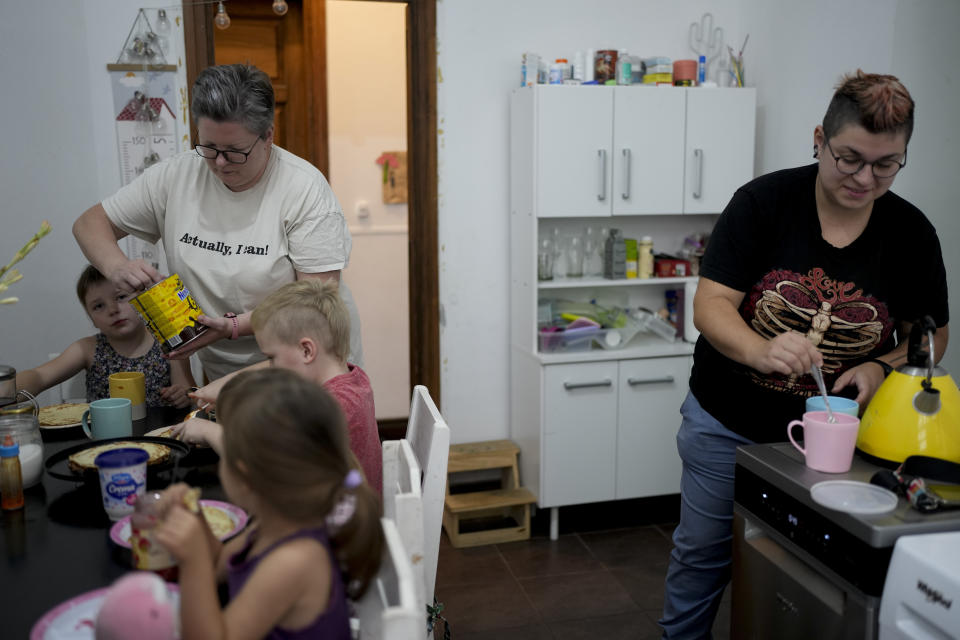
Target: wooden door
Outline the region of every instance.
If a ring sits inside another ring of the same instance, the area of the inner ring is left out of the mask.
[[[324,30],[314,30],[311,36],[322,38],[314,47],[307,42],[304,9],[301,0],[289,0],[287,15],[279,16],[272,11],[271,4],[262,0],[231,0],[226,7],[232,22],[227,30],[213,29],[215,64],[250,63],[267,73],[273,84],[276,103],[275,126],[275,143],[296,155],[309,160],[327,176],[329,167],[327,146],[325,82],[307,82],[312,76],[310,50],[324,49]],[[324,3],[314,3],[311,11],[321,13],[312,17],[312,23],[324,24]]]
[[[425,384],[440,406],[439,273],[437,155],[437,123],[436,0],[380,0],[385,1],[402,1],[407,7],[408,40],[407,45],[408,82],[408,190],[410,330],[410,345],[420,345],[410,352],[410,384]],[[326,87],[325,0],[287,0],[291,13],[295,4],[302,13],[302,61],[308,96],[310,153],[302,154],[325,174],[329,173]],[[184,3],[185,68],[189,87],[203,68],[222,61],[214,52],[215,29],[212,23],[216,6],[202,2]],[[255,4],[250,0],[232,0],[224,5],[231,16],[242,17],[242,4]],[[405,423],[382,433],[387,440],[401,438],[405,430]],[[192,140],[196,140],[195,123],[191,128]],[[265,0],[259,0],[258,4],[269,5]]]

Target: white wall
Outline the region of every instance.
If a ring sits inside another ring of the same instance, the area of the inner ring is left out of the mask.
[[[343,276],[350,287],[360,311],[364,354],[364,368],[372,381],[378,418],[407,417],[410,402],[409,363],[409,317],[406,204],[384,204],[382,198],[382,169],[374,163],[383,151],[406,150],[406,107],[405,8],[402,4],[327,0],[328,95],[330,158],[330,182],[346,214],[353,240],[350,263]],[[365,218],[358,215],[358,208],[365,204],[369,213]]]
[[[693,57],[687,43],[689,25],[709,10],[735,50],[751,34],[744,54],[747,84],[758,88],[757,174],[811,161],[813,127],[820,121],[839,75],[857,69],[898,74],[918,101],[918,121],[908,167],[893,189],[922,207],[939,228],[942,243],[948,248],[960,239],[960,228],[946,205],[960,198],[951,152],[955,149],[957,89],[955,66],[960,46],[949,30],[960,23],[956,0],[811,0],[800,2],[761,0],[669,1],[599,0],[591,3],[553,0],[491,0],[481,3],[465,0],[438,2],[439,113],[440,281],[443,409],[456,443],[509,436],[508,297],[508,91],[519,84],[521,52],[530,50],[550,58],[571,57],[577,49],[623,48],[642,56]],[[959,348],[953,343],[943,364],[960,375]],[[957,257],[947,256],[948,277],[957,272]],[[956,293],[951,304],[956,318],[959,308]]]
[[[0,307],[0,360],[21,369],[29,368],[93,329],[72,289],[85,261],[72,237],[70,227],[78,215],[119,185],[119,172],[113,126],[113,100],[106,63],[115,62],[137,13],[137,5],[129,0],[98,0],[94,2],[4,3],[4,17],[0,24],[0,79],[5,87],[0,104],[0,119],[5,151],[0,158],[0,191],[3,195],[0,234],[0,260],[6,262],[23,243],[33,235],[44,218],[50,221],[54,230],[19,266],[25,278],[7,292],[20,297],[18,305]]]

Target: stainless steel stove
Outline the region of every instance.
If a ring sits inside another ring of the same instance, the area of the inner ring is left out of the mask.
[[[894,511],[886,515],[864,516],[835,511],[815,503],[810,496],[810,486],[825,480],[854,480],[867,482],[880,468],[856,456],[850,471],[844,474],[825,474],[806,468],[802,455],[788,443],[744,446],[737,450],[736,464],[733,555],[732,638],[785,639],[836,638],[866,640],[877,638],[879,606],[889,563],[897,537],[904,535],[960,530],[960,511],[924,515],[911,508],[902,497]]]

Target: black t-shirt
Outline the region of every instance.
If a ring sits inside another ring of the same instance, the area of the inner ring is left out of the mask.
[[[824,356],[824,375],[828,390],[843,371],[893,349],[895,324],[931,315],[939,328],[948,322],[947,284],[939,241],[932,225],[918,208],[889,191],[875,201],[866,229],[851,245],[836,249],[822,238],[815,200],[816,165],[769,173],[738,189],[715,226],[700,270],[701,276],[746,293],[738,311],[750,328],[768,339],[792,329],[810,338]],[[805,398],[818,393],[811,375],[763,374],[722,355],[701,335],[696,344],[690,387],[703,408],[727,428],[756,442],[786,441],[786,423],[803,415]],[[845,395],[856,397],[856,387],[847,387]]]

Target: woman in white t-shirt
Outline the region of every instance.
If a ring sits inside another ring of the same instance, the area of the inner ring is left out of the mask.
[[[200,73],[194,85],[191,108],[199,134],[195,150],[181,153],[145,170],[142,175],[81,215],[72,228],[85,257],[123,291],[133,292],[149,287],[164,277],[143,260],[130,260],[119,247],[118,241],[130,233],[149,242],[162,240],[170,273],[178,273],[204,313],[198,320],[211,328],[182,349],[170,352],[169,358],[185,358],[197,351],[209,380],[264,359],[253,337],[248,315],[264,297],[286,283],[309,277],[340,280],[340,272],[348,263],[352,240],[340,205],[321,172],[304,160],[273,144],[274,94],[268,75],[250,65],[211,66]],[[341,282],[341,293],[351,312],[351,363],[362,363],[359,318],[349,289]]]

